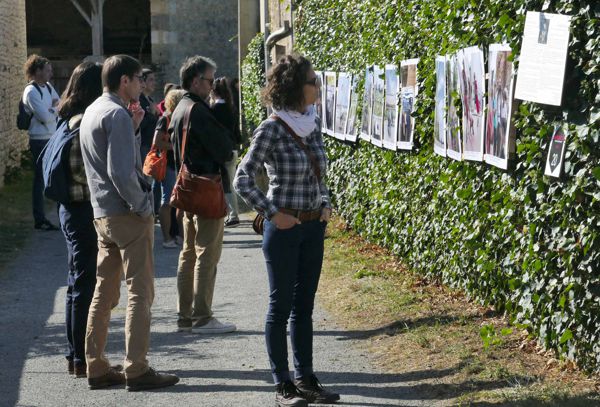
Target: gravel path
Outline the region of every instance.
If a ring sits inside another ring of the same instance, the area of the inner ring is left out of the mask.
[[[64,306],[66,271],[66,249],[61,232],[35,232],[28,245],[0,276],[0,406],[216,406],[274,406],[274,388],[271,382],[263,337],[264,317],[267,305],[267,280],[262,256],[260,238],[254,234],[247,219],[239,227],[226,229],[223,254],[220,263],[214,302],[215,316],[238,325],[238,331],[232,334],[209,336],[175,332],[176,308],[176,272],[178,249],[162,249],[160,233],[156,227],[156,290],[149,361],[157,370],[175,373],[181,377],[180,383],[173,387],[150,392],[128,393],[122,388],[88,391],[86,379],[74,379],[67,374],[64,353]],[[324,311],[317,306],[315,317],[315,368],[322,382],[343,396],[339,405],[364,406],[431,406],[437,404],[436,400],[420,400],[418,390],[423,384],[413,381],[427,372],[415,372],[409,375],[391,375],[378,372],[355,345],[358,335],[337,328]],[[113,312],[107,353],[112,363],[122,363],[124,344],[124,312],[126,304],[126,293],[123,285],[120,305]]]

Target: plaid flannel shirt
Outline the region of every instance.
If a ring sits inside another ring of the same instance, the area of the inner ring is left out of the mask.
[[[80,140],[78,135],[73,138],[69,155],[69,163],[72,179],[69,189],[69,194],[72,202],[77,202],[90,201],[90,193],[87,181],[82,154]]]
[[[250,147],[238,168],[234,182],[235,189],[246,202],[265,215],[269,219],[281,208],[300,210],[313,210],[324,207],[331,207],[329,193],[324,181],[327,167],[327,159],[322,137],[320,119],[317,118],[315,131],[302,140],[314,154],[320,167],[322,177],[320,183],[315,175],[309,158],[283,126],[273,119],[269,118],[262,123],[256,130]],[[264,164],[269,180],[269,189],[266,196],[257,186],[255,182],[255,176],[257,172]]]

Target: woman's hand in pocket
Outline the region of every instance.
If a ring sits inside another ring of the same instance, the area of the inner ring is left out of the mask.
[[[279,229],[283,230],[292,228],[296,225],[301,223],[299,219],[291,215],[286,214],[281,212],[276,212],[273,216],[270,221]]]

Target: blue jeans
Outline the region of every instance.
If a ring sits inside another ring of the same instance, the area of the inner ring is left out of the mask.
[[[29,144],[33,159],[34,173],[34,177],[32,189],[32,207],[34,220],[35,224],[43,222],[46,218],[44,208],[44,185],[42,169],[42,164],[37,162],[41,153],[48,142],[48,140],[36,140],[30,139]]]
[[[290,379],[288,362],[286,328],[289,318],[290,324],[290,332],[296,380],[313,374],[312,356],[313,350],[313,335],[312,316],[315,298],[321,271],[324,249],[324,234],[327,223],[317,220],[303,223],[286,230],[277,229],[273,223],[265,220],[264,226],[263,251],[266,262],[270,289],[268,310],[265,331],[267,349],[274,381],[277,384]]]
[[[77,365],[85,364],[85,341],[88,313],[93,296],[96,282],[96,269],[98,248],[97,243],[97,236],[93,222],[93,210],[90,202],[61,204],[59,210],[60,225],[66,240],[68,255],[68,269],[66,304],[66,330],[68,342],[68,347],[66,357]]]

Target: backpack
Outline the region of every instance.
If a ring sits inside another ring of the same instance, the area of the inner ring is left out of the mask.
[[[68,120],[62,120],[58,125],[57,129],[44,148],[41,153],[38,162],[41,160],[42,172],[44,184],[44,193],[46,197],[60,203],[68,203],[71,201],[69,192],[71,183],[72,184],[69,157],[73,138],[79,135],[79,125],[73,129],[69,129]]]
[[[18,106],[18,112],[16,120],[17,128],[20,130],[29,130],[33,116],[33,112],[29,112],[26,107],[25,103],[23,101],[23,97],[21,97]],[[32,85],[37,89],[40,95],[43,100],[43,92],[39,85],[33,81],[27,85]]]

